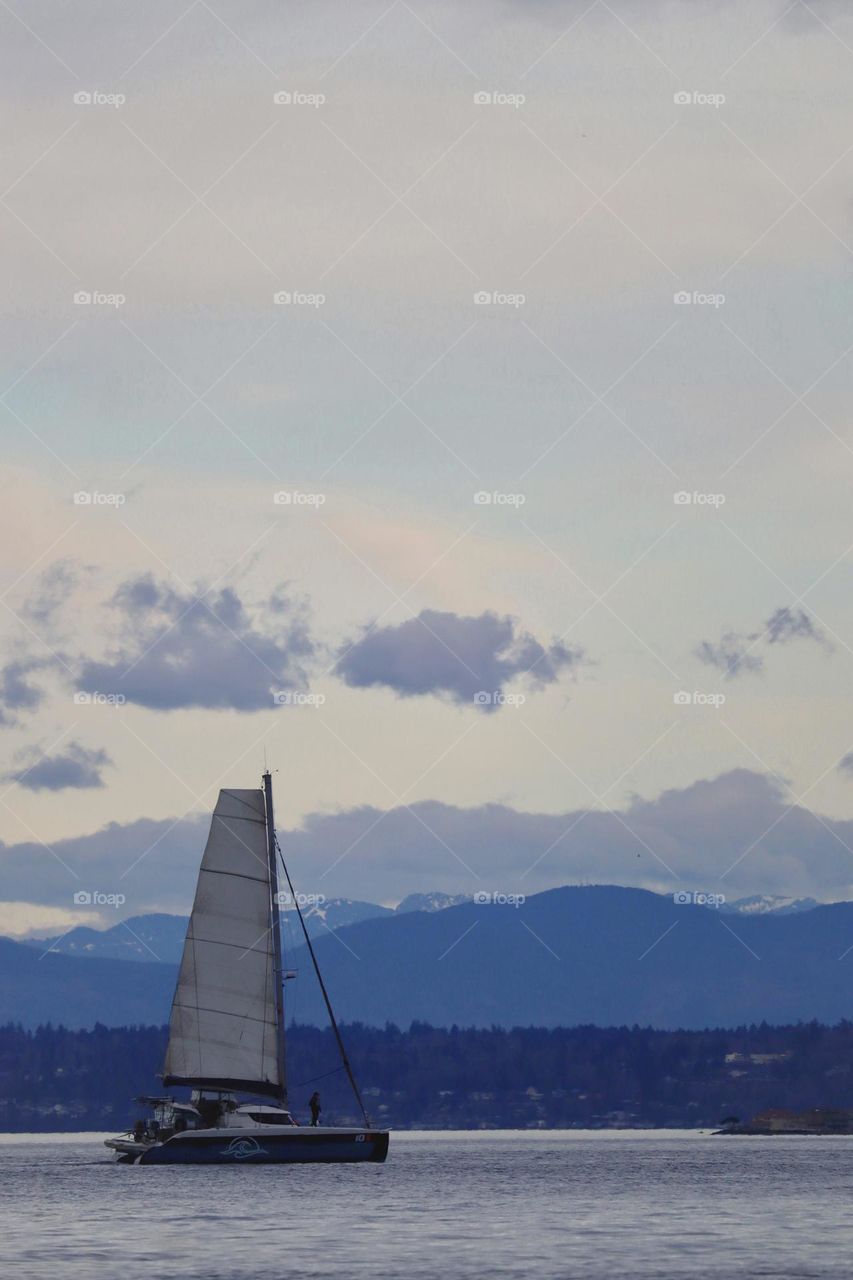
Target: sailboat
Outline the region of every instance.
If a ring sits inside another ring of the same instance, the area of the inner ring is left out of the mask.
[[[266,771],[260,789],[220,790],[201,864],[171,1011],[163,1086],[190,1086],[190,1102],[180,1102],[169,1096],[140,1098],[152,1111],[129,1132],[105,1141],[123,1163],[144,1164],[209,1163],[242,1165],[264,1163],[385,1161],[390,1133],[371,1125],[351,1068],[308,932],[275,835],[271,774]],[[281,865],[318,979],[342,1061],[364,1122],[362,1126],[299,1126],[288,1106],[278,859]]]

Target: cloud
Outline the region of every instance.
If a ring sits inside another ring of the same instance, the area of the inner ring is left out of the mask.
[[[44,843],[33,839],[14,844],[0,843],[0,897],[2,901],[74,910],[74,894],[80,890],[125,894],[127,915],[151,911],[189,912],[200,861],[210,821],[210,813],[179,819],[138,819],[129,823],[110,823],[94,833]],[[217,793],[210,793],[211,810]],[[29,927],[22,919],[21,932]]]
[[[35,710],[41,705],[45,696],[44,691],[29,681],[28,677],[34,672],[53,665],[50,661],[31,658],[16,658],[5,664],[0,670],[0,725],[13,726],[18,722],[17,712],[24,710]]]
[[[718,669],[729,679],[748,672],[757,673],[764,671],[765,659],[763,655],[754,651],[757,645],[786,644],[795,639],[807,639],[815,642],[827,649],[832,649],[823,633],[803,610],[780,607],[774,611],[761,630],[749,633],[725,632],[718,643],[703,640],[695,651],[696,656],[703,662]]]
[[[5,781],[16,782],[30,791],[99,788],[104,786],[101,770],[113,762],[105,750],[88,749],[75,740],[61,751],[51,755],[41,755],[36,752],[33,764],[17,772],[8,773],[5,777]]]
[[[786,607],[781,607],[772,614],[765,627],[768,644],[785,643],[797,638],[807,638],[826,645],[825,638],[821,630],[814,625],[804,610],[792,610]]]
[[[315,651],[302,606],[277,589],[271,599],[250,608],[230,586],[217,591],[179,591],[144,574],[122,583],[111,602],[120,622],[121,640],[105,660],[81,660],[78,682],[80,689],[122,695],[130,702],[161,711],[190,707],[221,708],[254,711],[273,706],[272,692],[304,687],[308,680],[302,663]]]
[[[853,822],[815,814],[791,801],[783,782],[752,770],[737,769],[680,789],[667,790],[651,800],[634,798],[615,812],[582,808],[554,814],[524,812],[496,803],[468,809],[429,800],[383,812],[367,806],[337,814],[313,815],[284,839],[283,847],[297,885],[308,891],[349,894],[387,902],[411,892],[437,887],[456,893],[480,890],[535,892],[570,882],[616,883],[663,891],[685,888],[723,893],[731,899],[754,893],[783,894],[829,899],[853,897]]]
[[[69,560],[60,560],[51,565],[39,578],[34,589],[22,609],[22,614],[37,626],[47,626],[53,624],[57,615],[79,584],[80,578]]]
[[[57,617],[81,582],[81,573],[70,560],[57,560],[39,575],[26,600],[19,606],[18,615],[30,634],[44,637],[47,630],[52,645],[57,646]],[[36,711],[45,700],[46,693],[29,678],[37,672],[57,670],[65,664],[65,658],[54,649],[53,657],[35,657],[26,652],[27,645],[21,645],[0,669],[0,726],[10,727],[18,723],[17,711]],[[42,647],[48,647],[47,641],[42,639]]]
[[[838,772],[853,778],[853,751],[845,755],[839,762],[837,768]]]
[[[500,803],[464,808],[432,800],[382,810],[369,806],[309,816],[299,827],[281,833],[283,850],[297,890],[385,903],[437,888],[450,892],[515,891],[530,894],[567,883],[615,883],[664,892],[680,888],[724,893],[730,899],[757,893],[809,896],[826,901],[853,897],[853,821],[815,814],[791,802],[783,783],[754,771],[739,769],[646,800],[634,798],[615,812],[579,808],[559,813],[525,812]],[[0,900],[71,908],[75,890],[88,889],[125,894],[127,914],[189,910],[210,817],[206,811],[177,821],[144,819],[46,845],[34,841],[0,846]]]
[[[733,632],[725,632],[717,644],[706,640],[701,642],[695,652],[701,661],[718,669],[728,678],[750,671],[758,672],[764,669],[764,660],[758,655],[749,652],[750,637]]]
[[[581,662],[582,652],[556,642],[547,649],[529,633],[518,629],[514,619],[488,612],[475,617],[424,609],[418,616],[400,624],[368,629],[362,638],[343,650],[334,671],[347,684],[354,687],[386,686],[402,697],[441,695],[460,705],[477,705],[486,711],[495,711],[500,704],[493,699],[510,680],[526,674],[537,688],[556,681],[561,670]],[[491,701],[476,698],[479,693],[489,693]]]

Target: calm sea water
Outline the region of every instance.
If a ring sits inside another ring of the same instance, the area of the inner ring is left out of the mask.
[[[19,1280],[167,1280],[184,1276],[215,1280],[278,1280],[293,1276],[355,1280],[363,1276],[419,1278],[550,1277],[849,1277],[853,1271],[853,1138],[718,1138],[696,1133],[538,1133],[392,1134],[391,1154],[385,1166],[138,1168],[115,1165],[97,1135],[0,1137],[0,1271]]]

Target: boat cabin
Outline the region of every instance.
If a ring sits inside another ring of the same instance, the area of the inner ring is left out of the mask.
[[[281,1107],[256,1103],[238,1103],[232,1095],[222,1093],[211,1095],[193,1091],[190,1104],[163,1097],[141,1097],[136,1100],[151,1107],[153,1115],[137,1121],[134,1127],[134,1136],[137,1141],[165,1141],[174,1134],[190,1130],[233,1129],[248,1130],[273,1126],[296,1126],[296,1122],[289,1111]]]

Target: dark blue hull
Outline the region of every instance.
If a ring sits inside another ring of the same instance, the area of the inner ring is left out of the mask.
[[[227,1164],[383,1162],[387,1156],[389,1137],[388,1131],[324,1130],[320,1128],[294,1128],[283,1131],[250,1134],[230,1132],[206,1133],[184,1133],[144,1150],[134,1163],[145,1164]]]

